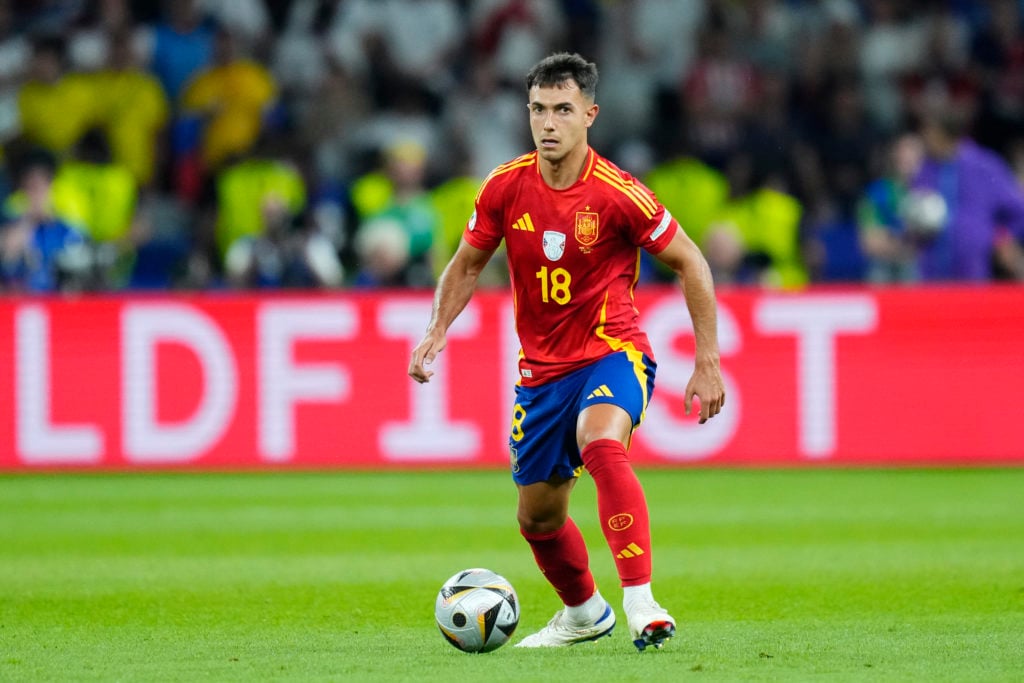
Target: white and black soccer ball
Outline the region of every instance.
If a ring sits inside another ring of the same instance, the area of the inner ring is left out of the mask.
[[[495,572],[480,568],[471,568],[459,572],[444,582],[437,596],[435,604],[435,616],[438,627],[446,640],[456,648],[465,652],[490,652],[505,644],[516,630],[520,616],[520,606],[516,592],[509,581]]]

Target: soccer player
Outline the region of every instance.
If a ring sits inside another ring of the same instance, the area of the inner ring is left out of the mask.
[[[516,325],[522,348],[509,443],[512,475],[518,489],[518,522],[539,566],[565,605],[543,629],[517,643],[519,647],[561,647],[609,635],[616,624],[615,612],[597,590],[582,534],[568,514],[570,493],[583,468],[594,478],[602,528],[615,560],[624,595],[623,607],[634,643],[641,651],[649,645],[658,647],[675,633],[675,621],[652,597],[650,526],[644,492],[626,454],[633,429],[640,424],[651,396],[656,366],[648,339],[639,326],[632,294],[638,276],[641,247],[657,257],[678,275],[692,320],[696,342],[696,365],[685,392],[685,409],[689,415],[695,396],[700,403],[700,424],[719,413],[726,397],[719,365],[714,292],[710,271],[700,251],[648,189],[590,148],[586,136],[599,111],[595,99],[598,68],[576,54],[558,53],[541,60],[527,73],[529,119],[536,150],[499,166],[484,180],[460,244],[438,281],[431,318],[423,339],[413,351],[408,372],[418,382],[427,382],[434,373],[426,368],[446,346],[446,331],[470,300],[483,267],[504,238],[514,297]]]

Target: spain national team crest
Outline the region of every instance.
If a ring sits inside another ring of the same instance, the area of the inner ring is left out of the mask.
[[[565,234],[555,231],[546,230],[543,234],[543,249],[546,256],[550,261],[558,261],[563,255],[565,248],[566,238]]]
[[[584,247],[588,247],[593,245],[597,241],[599,232],[599,217],[597,212],[583,211],[581,212],[576,212],[575,231],[576,240]]]

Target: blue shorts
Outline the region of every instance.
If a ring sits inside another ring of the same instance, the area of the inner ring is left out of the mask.
[[[549,383],[531,387],[517,386],[509,441],[511,470],[514,481],[521,486],[547,480],[554,475],[567,479],[578,476],[583,465],[576,439],[577,416],[588,406],[599,403],[609,403],[621,407],[631,416],[634,428],[640,424],[653,391],[656,364],[642,353],[621,351],[613,353],[587,366]]]

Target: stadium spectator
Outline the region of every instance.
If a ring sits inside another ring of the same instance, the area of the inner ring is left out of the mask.
[[[360,160],[365,168],[376,163],[381,152],[406,143],[412,143],[424,150],[428,176],[432,177],[437,173],[445,172],[456,157],[448,146],[443,127],[443,122],[432,108],[430,94],[420,87],[411,86],[396,94],[392,103],[385,107],[377,108],[372,116],[368,116],[354,132],[355,146],[351,149],[355,159]]]
[[[82,232],[58,216],[54,209],[53,182],[56,169],[56,161],[52,154],[42,148],[27,151],[15,161],[15,175],[22,201],[12,203],[9,199],[0,233],[0,275],[5,289],[10,291],[37,292],[54,292],[66,289],[78,289],[87,285],[91,268],[87,239]]]
[[[359,288],[391,288],[404,286],[410,257],[410,238],[407,231],[397,219],[385,216],[378,216],[362,223],[354,238],[354,251],[357,261],[357,268],[351,282],[352,286]]]
[[[43,147],[59,157],[70,152],[81,136],[95,123],[98,101],[94,88],[85,75],[67,71],[65,39],[57,36],[42,36],[34,39],[29,75],[20,90],[18,102],[21,133],[28,140]]]
[[[457,249],[467,222],[467,217],[473,213],[476,196],[483,178],[465,171],[447,179],[429,190],[429,199],[437,217],[431,248],[431,255],[435,280],[440,276],[444,267]],[[504,258],[492,258],[480,275],[478,285],[482,287],[507,286],[509,282],[507,266]],[[502,246],[495,255],[504,256]]]
[[[871,121],[884,130],[894,130],[902,120],[904,104],[900,91],[901,81],[924,64],[926,52],[927,32],[921,17],[913,12],[909,3],[892,0],[870,0],[866,5],[866,24],[863,29],[859,48],[860,58],[860,75],[862,79],[862,98]]]
[[[694,155],[718,168],[724,168],[730,156],[741,147],[742,133],[757,101],[760,86],[758,69],[740,54],[722,12],[713,12],[704,24],[698,40],[698,52],[691,70],[687,73],[679,91],[680,107],[685,116],[688,134],[687,145]]]
[[[327,26],[327,18],[324,14],[325,6],[320,0],[303,0],[291,3],[283,20],[283,25],[269,51],[269,62],[272,74],[280,88],[282,100],[292,113],[293,119],[299,119],[318,93],[326,95],[329,91],[320,93],[321,88],[328,77],[329,59],[323,47],[323,39]]]
[[[182,91],[192,79],[211,64],[214,56],[215,38],[215,24],[199,9],[198,0],[163,0],[161,18],[152,28],[152,34],[148,41],[152,49],[147,58],[147,66],[156,76],[163,86],[169,101],[177,104]]]
[[[863,279],[867,263],[860,246],[856,212],[858,202],[871,175],[869,161],[882,136],[869,116],[863,100],[862,83],[854,71],[842,76],[837,75],[816,93],[817,103],[803,116],[803,130],[792,155],[792,188],[805,209],[801,233],[805,264],[813,282],[855,282]]]
[[[295,216],[282,201],[271,199],[262,204],[263,233],[242,236],[232,242],[224,258],[225,277],[229,285],[240,288],[309,288],[336,287],[342,285],[344,272],[333,243],[317,225],[314,212],[304,212]]]
[[[107,289],[118,289],[127,285],[134,258],[136,245],[147,237],[137,219],[138,197],[138,185],[130,170],[114,161],[105,133],[100,129],[93,129],[84,135],[76,147],[74,157],[63,162],[58,169],[54,182],[59,187],[70,186],[82,199],[81,229],[88,236],[91,245],[97,286]]]
[[[830,84],[825,96],[825,115],[812,123],[809,138],[820,159],[829,193],[844,212],[851,213],[868,181],[870,174],[868,166],[871,153],[883,137],[869,116],[859,82],[851,79],[840,79]]]
[[[918,67],[903,75],[901,85],[902,108],[908,121],[921,116],[933,101],[961,101],[978,98],[978,77],[972,71],[969,61],[969,29],[965,21],[950,9],[937,9],[933,14],[922,17],[921,22],[924,32],[924,58]]]
[[[209,67],[200,71],[181,93],[180,106],[183,115],[200,118],[202,131],[201,156],[205,172],[214,173],[223,163],[250,150],[259,137],[263,127],[264,116],[277,99],[277,85],[268,70],[258,62],[240,55],[235,37],[226,30],[219,30],[216,34],[213,60]]]
[[[290,226],[307,206],[307,191],[304,180],[297,167],[289,157],[281,152],[271,142],[264,142],[252,155],[226,167],[218,173],[215,179],[216,204],[215,247],[220,261],[237,240],[244,238],[256,238],[266,235],[270,227]]]
[[[294,138],[301,148],[309,150],[314,163],[314,175],[321,181],[343,184],[351,181],[357,173],[365,169],[367,152],[363,133],[368,126],[367,120],[373,112],[372,102],[361,82],[333,59],[327,59],[325,77],[303,102],[294,107],[293,112],[297,123]]]
[[[328,53],[340,62],[348,72],[363,80],[370,89],[376,105],[386,107],[392,102],[392,96],[416,84],[434,97],[452,87],[453,57],[457,53],[464,30],[463,19],[454,0],[348,0],[339,4],[327,35]]]
[[[916,256],[910,242],[905,235],[904,211],[911,183],[919,171],[924,157],[923,143],[916,133],[906,132],[899,135],[886,146],[883,175],[869,183],[858,207],[858,222],[861,246],[869,262],[867,277],[871,283],[917,282]]]
[[[776,184],[785,186],[788,192],[797,185],[793,168],[796,151],[807,131],[794,123],[789,109],[793,92],[792,84],[785,71],[774,69],[764,69],[761,76],[761,86],[756,105],[757,114],[749,119],[743,131],[743,150],[741,154],[750,155],[752,175],[762,178],[773,178]]]
[[[1006,277],[1024,281],[1024,262],[1016,256],[1024,235],[1024,192],[1006,161],[997,154],[978,145],[967,135],[970,112],[947,103],[942,107],[928,113],[922,121],[921,133],[926,149],[926,159],[911,185],[920,200],[904,214],[917,256],[917,269],[922,280],[929,281],[988,281],[994,277],[994,260],[1008,270]]]
[[[169,194],[148,191],[141,195],[137,211],[140,235],[144,238],[136,241],[135,255],[127,288],[139,290],[168,290],[189,284],[188,277],[195,274],[189,271],[189,258],[193,251],[195,224],[199,221],[198,212],[192,207]]]
[[[844,79],[858,82],[859,66],[860,14],[856,4],[851,0],[831,0],[818,6],[803,5],[795,57],[795,64],[790,74],[790,97],[786,114],[791,118],[794,129],[803,137],[817,120],[827,117],[827,92],[831,84]]]
[[[658,162],[682,153],[679,141],[683,128],[679,120],[678,88],[690,69],[694,57],[697,33],[705,17],[707,3],[702,0],[680,3],[669,0],[633,0],[629,2],[606,4],[601,39],[603,103],[601,113],[604,130],[594,131],[594,144],[611,150],[627,141],[657,139]]]
[[[96,123],[103,128],[109,141],[113,160],[127,168],[140,186],[147,187],[154,183],[156,173],[161,161],[160,154],[161,140],[171,115],[170,105],[159,83],[153,75],[141,68],[134,44],[134,34],[126,29],[109,34],[106,66],[90,76],[95,92],[102,94]]]
[[[706,258],[717,281],[726,284],[751,284],[773,287],[794,288],[807,284],[808,276],[802,262],[800,231],[803,208],[797,200],[789,194],[778,176],[757,177],[751,157],[739,153],[729,161],[727,179],[731,194],[715,212],[701,245],[707,253]]]
[[[402,141],[394,144],[385,151],[383,169],[364,175],[352,185],[352,202],[360,221],[356,229],[355,242],[358,257],[366,260],[357,263],[356,280],[359,285],[388,286],[400,285],[416,287],[432,286],[434,282],[432,251],[434,237],[438,230],[439,219],[425,184],[427,161],[426,150],[414,141]],[[400,229],[402,237],[396,235],[396,228]]]
[[[470,65],[466,85],[446,99],[443,114],[444,133],[449,147],[458,149],[458,155],[453,156],[455,171],[462,167],[457,161],[459,155],[466,160],[469,174],[481,181],[497,165],[517,155],[529,141],[528,130],[523,121],[522,112],[524,105],[521,92],[500,79],[492,62],[482,59]]]
[[[55,155],[25,138],[17,138],[9,143],[5,151],[9,158],[7,169],[12,175],[15,186],[12,192],[5,197],[3,204],[3,213],[9,217],[22,215],[30,209],[31,199],[23,183],[19,183],[18,175],[24,176],[27,168],[39,171],[53,167],[47,187],[47,207],[57,219],[84,233],[84,227],[88,214],[89,199],[83,193],[81,188],[58,177],[57,172],[61,162]],[[43,184],[37,182],[33,187],[37,189]],[[37,176],[42,173],[31,174]]]

